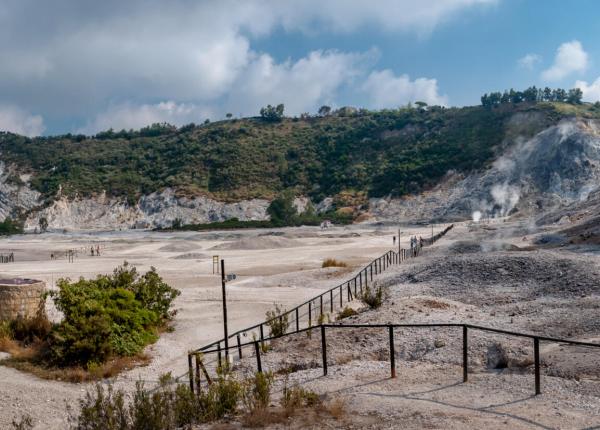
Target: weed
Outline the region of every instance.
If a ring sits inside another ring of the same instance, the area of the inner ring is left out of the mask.
[[[267,310],[266,315],[267,325],[269,326],[270,332],[270,337],[278,337],[284,335],[289,327],[289,319],[285,309],[276,304],[274,310]]]
[[[359,296],[362,303],[369,307],[371,309],[376,309],[380,307],[383,303],[389,296],[389,287],[373,283],[372,287],[368,286],[365,286],[363,293]]]
[[[15,419],[12,422],[12,429],[15,430],[30,430],[34,427],[32,418],[28,415],[23,415],[19,420]]]
[[[254,376],[245,381],[243,389],[243,401],[246,409],[249,413],[253,413],[258,410],[267,408],[269,406],[271,389],[273,382],[273,374],[270,372],[256,372]]]
[[[336,319],[338,321],[358,314],[358,312],[352,308],[348,306],[347,306],[337,314]]]
[[[332,258],[328,258],[322,261],[322,268],[333,267],[348,267],[348,263]]]

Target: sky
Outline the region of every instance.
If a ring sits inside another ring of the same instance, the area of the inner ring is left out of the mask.
[[[477,105],[483,93],[513,88],[522,90],[530,85],[582,89],[585,101],[600,101],[600,0],[523,0],[238,0],[101,0],[0,0],[0,129],[30,136],[75,133],[93,134],[106,129],[137,129],[155,122],[166,122],[179,126],[193,122],[222,120],[228,112],[236,117],[257,115],[262,105],[284,103],[286,115],[313,114],[324,104],[335,107],[350,105],[372,109],[395,108],[416,101],[447,106]]]

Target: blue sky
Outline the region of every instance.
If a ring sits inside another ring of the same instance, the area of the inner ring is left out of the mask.
[[[509,88],[524,88],[530,85],[570,88],[580,86],[587,101],[600,100],[600,2],[589,0],[567,2],[555,0],[382,0],[375,2],[351,0],[258,1],[131,0],[127,1],[56,0],[50,3],[31,0],[0,0],[0,129],[30,135],[81,132],[89,134],[108,128],[138,128],[153,122],[167,121],[176,125],[222,119],[227,112],[242,116],[255,115],[262,105],[284,102],[289,115],[316,111],[321,104],[392,108],[417,100],[453,106],[478,104],[481,93]]]

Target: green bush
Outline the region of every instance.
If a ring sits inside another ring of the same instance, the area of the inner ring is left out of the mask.
[[[266,311],[266,318],[267,324],[269,328],[271,337],[278,337],[284,335],[289,327],[289,316],[283,308],[276,304],[274,309]]]
[[[173,315],[170,306],[179,292],[163,282],[154,269],[141,276],[126,263],[114,271],[113,275],[101,275],[92,280],[81,279],[72,283],[69,279],[60,279],[57,283],[58,291],[51,293],[56,306],[63,314],[63,319],[50,334],[48,341],[51,361],[60,366],[81,365],[85,367],[105,362],[112,356],[132,356],[140,352],[148,344],[157,340],[157,329],[164,325]]]

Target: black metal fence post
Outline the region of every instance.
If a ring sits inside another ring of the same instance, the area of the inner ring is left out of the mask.
[[[468,329],[466,325],[463,325],[463,382],[467,382],[468,380]]]
[[[312,326],[312,302],[309,302],[308,305],[309,306],[308,311],[308,323],[309,327]]]
[[[222,357],[220,341],[217,345],[218,355],[218,367],[221,367],[222,365]]]
[[[190,389],[193,394],[194,391],[194,379],[192,363],[192,355],[188,353],[188,368]]]
[[[396,378],[395,354],[394,337],[394,328],[391,324],[388,327],[389,332],[390,354],[391,379],[392,378]]]
[[[320,295],[320,315],[323,315],[324,314],[323,309],[323,295]]]
[[[534,340],[534,355],[535,377],[535,394],[537,395],[541,394],[540,373],[540,361],[539,342],[539,338],[535,337]]]
[[[257,371],[261,373],[262,373],[262,368],[260,352],[260,347],[257,341],[254,342],[255,350],[257,365]]]
[[[263,324],[260,324],[259,331],[260,329],[260,336],[261,346],[263,345],[264,341],[264,333]]]
[[[371,263],[370,268],[370,276],[372,282],[373,279],[373,266]]]
[[[296,327],[296,331],[299,331],[300,327],[299,322],[299,309],[297,306],[295,310]]]
[[[333,295],[333,290],[330,290],[330,311],[332,314],[334,310]]]
[[[342,285],[340,285],[339,288],[340,304],[340,309],[343,308],[343,294]]]
[[[241,342],[241,338],[239,334],[237,334],[236,339],[237,337],[237,342],[238,352],[239,358],[242,359],[242,351]]]
[[[196,384],[197,393],[200,393],[201,389],[201,385],[200,366],[200,361],[198,355],[199,354],[195,354],[195,358]]]
[[[323,372],[324,376],[326,376],[328,371],[327,366],[327,352],[326,343],[325,330],[325,326],[321,324],[321,336],[322,352],[323,368]]]

